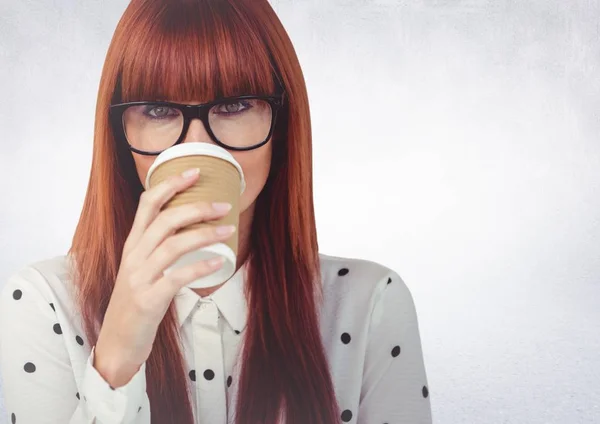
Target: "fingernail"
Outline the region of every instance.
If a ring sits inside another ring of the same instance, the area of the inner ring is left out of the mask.
[[[229,211],[232,207],[233,206],[229,203],[224,203],[216,202],[212,204],[213,209],[218,212],[225,212]]]
[[[184,178],[188,179],[192,178],[198,174],[199,174],[199,168],[192,168],[183,172],[182,175]]]
[[[215,231],[219,235],[225,235],[232,234],[235,230],[235,226],[233,225],[225,225],[223,226],[218,226]]]

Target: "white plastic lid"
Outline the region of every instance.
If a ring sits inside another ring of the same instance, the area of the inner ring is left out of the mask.
[[[185,142],[166,149],[158,155],[148,171],[145,183],[145,188],[148,189],[151,175],[157,167],[165,162],[179,157],[201,155],[216,157],[227,161],[236,167],[241,177],[241,189],[240,194],[244,192],[246,185],[242,168],[240,164],[235,159],[231,153],[217,145],[204,142]]]

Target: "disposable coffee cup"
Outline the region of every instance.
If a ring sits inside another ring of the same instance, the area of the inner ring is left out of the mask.
[[[193,224],[179,230],[178,232],[190,231],[201,227],[225,225],[234,225],[237,229],[239,221],[240,198],[245,189],[245,183],[242,168],[228,151],[216,145],[202,142],[186,142],[172,147],[160,153],[148,171],[144,187],[148,189],[160,183],[171,176],[178,175],[191,168],[199,168],[200,174],[197,182],[184,191],[178,193],[164,206],[163,210],[172,208],[185,204],[203,201],[210,203],[217,202],[226,202],[232,205],[231,211],[224,217],[217,220]],[[172,265],[164,271],[165,274],[199,261],[220,257],[224,257],[224,264],[219,270],[207,276],[195,280],[187,286],[191,288],[204,288],[213,287],[226,281],[235,273],[238,248],[238,230],[228,240],[195,250],[183,255]]]

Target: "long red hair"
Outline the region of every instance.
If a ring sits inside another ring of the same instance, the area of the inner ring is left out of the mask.
[[[286,92],[286,104],[279,116],[274,138],[271,171],[265,187],[257,199],[252,231],[246,296],[250,311],[244,340],[236,420],[239,424],[276,423],[281,415],[288,424],[331,424],[339,421],[338,407],[319,330],[318,313],[321,286],[312,189],[312,163],[310,114],[304,78],[293,46],[279,19],[266,0],[132,0],[118,24],[108,51],[101,78],[96,109],[92,168],[82,212],[69,252],[75,260],[75,280],[78,286],[78,302],[88,339],[94,346],[112,292],[119,267],[124,243],[128,235],[143,188],[135,169],[132,154],[123,143],[113,137],[108,111],[110,103],[148,99],[208,100],[216,97],[252,93],[260,94],[273,93],[278,78]],[[160,326],[146,369],[153,424],[194,424],[174,306],[172,302]]]

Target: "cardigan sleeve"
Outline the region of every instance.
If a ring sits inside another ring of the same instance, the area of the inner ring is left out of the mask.
[[[388,423],[392,424],[432,424],[432,418],[429,391],[416,311],[411,293],[398,274],[392,271],[378,284],[378,292],[372,312],[365,361],[358,418],[358,424]]]
[[[59,423],[80,424],[150,424],[149,411],[139,411],[146,395],[145,363],[126,385],[113,390],[92,365],[94,348],[89,356],[84,368],[82,381],[76,381],[69,349],[81,348],[75,336],[71,337],[68,326],[59,324],[56,308],[61,306],[49,303],[50,288],[44,277],[34,267],[28,267],[10,277],[0,292],[0,374],[2,378],[6,409],[10,423],[55,424]]]

